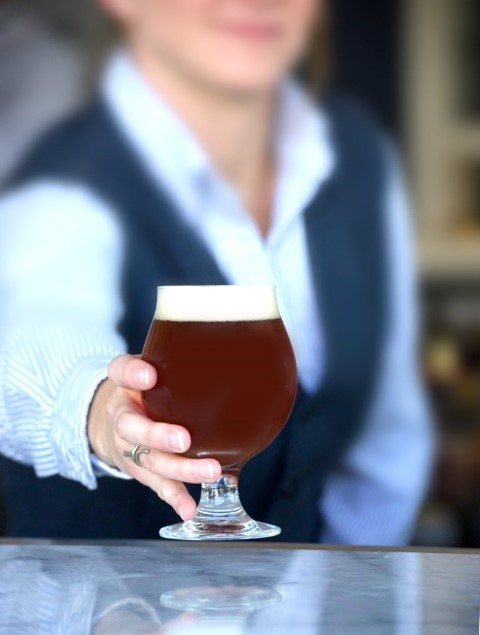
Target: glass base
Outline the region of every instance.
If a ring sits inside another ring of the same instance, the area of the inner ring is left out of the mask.
[[[210,524],[204,523],[197,523],[194,521],[189,521],[168,526],[162,528],[159,533],[162,538],[181,540],[199,541],[212,540],[236,540],[259,539],[272,537],[280,534],[281,530],[279,527],[265,523],[258,522],[251,520],[244,526],[233,525],[229,520],[215,522]]]
[[[195,516],[192,520],[164,527],[159,532],[162,538],[193,541],[262,539],[272,537],[281,533],[281,529],[277,526],[255,521],[248,516],[241,504],[238,494],[237,481],[236,477],[223,475],[219,480],[212,484],[203,484],[201,498]]]

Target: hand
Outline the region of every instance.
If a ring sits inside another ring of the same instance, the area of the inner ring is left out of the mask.
[[[166,502],[171,505],[183,520],[189,520],[194,516],[196,505],[183,483],[213,482],[222,476],[220,464],[214,459],[192,459],[179,456],[190,448],[191,441],[189,432],[181,426],[159,422],[154,422],[147,417],[142,403],[141,392],[154,386],[157,378],[155,368],[138,358],[130,355],[122,355],[111,362],[108,371],[108,378],[99,386],[91,405],[88,420],[88,438],[92,450],[99,459],[121,470],[152,489]],[[150,449],[149,454],[140,454],[141,467],[135,465],[133,461],[122,454],[134,444],[139,444]]]

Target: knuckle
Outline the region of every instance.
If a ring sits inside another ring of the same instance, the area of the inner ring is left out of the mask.
[[[120,363],[120,357],[114,357],[110,362],[107,369],[108,377],[113,381]]]
[[[169,503],[169,502],[171,498],[171,489],[169,486],[169,482],[165,480],[161,480],[157,488],[157,493],[160,498],[166,502]]]
[[[108,418],[112,420],[114,420],[116,416],[117,408],[117,401],[112,395],[107,401],[105,406],[105,410]]]
[[[146,426],[145,433],[145,442],[148,447],[153,447],[158,446],[159,438],[158,429],[156,430],[153,423]],[[162,445],[164,445],[163,440],[164,442],[163,435],[161,435],[161,439]]]
[[[160,492],[159,493],[160,498],[175,509],[181,500],[182,496],[182,492],[175,481],[168,480],[164,480],[159,487]]]
[[[149,460],[148,467],[149,470],[162,478],[173,481],[182,481],[183,477],[181,467],[175,458],[163,452],[154,451],[145,457]]]
[[[192,482],[198,481],[198,472],[197,467],[195,462],[191,460],[187,460],[183,466],[183,476],[182,480]]]
[[[142,456],[142,465],[151,472],[161,477],[163,476],[162,463],[163,465],[162,456],[158,452],[154,452],[150,451],[149,453]]]
[[[142,469],[147,471],[151,473],[155,473],[154,465],[155,461],[155,454],[151,450],[147,448],[148,451],[142,453],[139,459]]]
[[[118,435],[123,438],[127,435],[131,422],[131,416],[129,412],[125,410],[121,410],[121,411],[117,413],[115,425],[116,430]]]
[[[137,369],[136,364],[133,360],[129,360],[124,366],[122,370],[122,380],[123,384],[127,387],[131,387],[135,382]]]
[[[132,373],[132,363],[134,367],[135,359],[131,355],[125,354],[116,357],[111,361],[108,367],[108,376],[110,380],[117,385],[123,385],[128,382]]]

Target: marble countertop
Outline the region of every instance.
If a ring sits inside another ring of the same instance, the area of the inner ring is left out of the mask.
[[[164,541],[110,543],[0,542],[0,634],[106,634],[231,635],[238,634],[407,635],[457,635],[479,633],[480,587],[480,554],[464,551],[446,552],[334,549],[262,543],[222,544],[189,544]]]

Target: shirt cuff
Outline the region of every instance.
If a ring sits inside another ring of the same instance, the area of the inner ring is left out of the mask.
[[[91,454],[87,434],[87,421],[90,405],[96,391],[101,382],[106,379],[108,366],[112,357],[108,356],[94,356],[80,360],[66,378],[58,394],[52,414],[51,439],[52,449],[56,459],[59,474],[64,477],[78,481],[91,490],[96,488],[96,477],[91,459]]]
[[[95,454],[91,453],[90,458],[93,469],[95,476],[99,477],[104,476],[109,476],[125,480],[133,480],[131,476],[120,470],[109,465],[103,461],[98,458]]]

